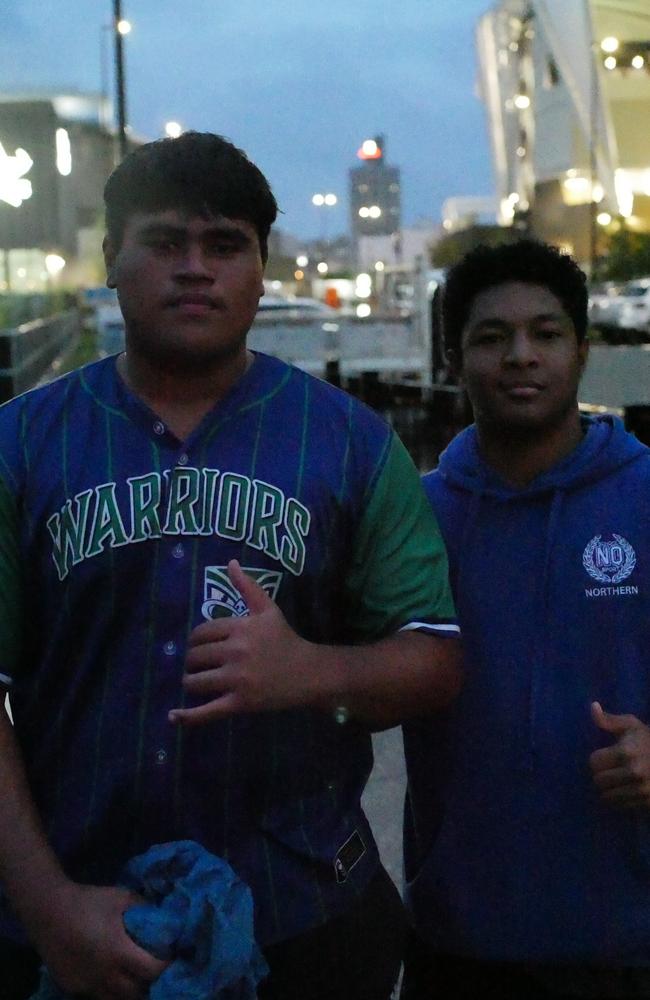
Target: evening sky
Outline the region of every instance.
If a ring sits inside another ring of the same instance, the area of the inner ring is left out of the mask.
[[[284,214],[279,226],[302,237],[316,236],[321,229],[319,210],[310,204],[313,192],[334,191],[341,201],[327,219],[330,235],[347,228],[347,172],[363,139],[383,132],[387,139],[387,161],[402,168],[404,223],[411,224],[423,216],[439,222],[442,202],[451,195],[490,195],[493,181],[483,106],[478,98],[474,33],[478,17],[489,7],[489,0],[214,0],[123,0],[124,13],[134,24],[125,42],[129,121],[137,134],[147,140],[161,136],[166,120],[177,119],[184,127],[223,133],[245,149],[269,177]],[[0,92],[21,92],[30,89],[100,91],[102,59],[109,62],[112,90],[111,32],[101,28],[111,20],[111,0],[7,0],[0,4]]]

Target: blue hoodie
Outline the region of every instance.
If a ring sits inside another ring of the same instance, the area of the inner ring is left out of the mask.
[[[439,468],[423,480],[448,548],[451,576],[466,653],[466,681],[461,697],[440,725],[423,719],[405,727],[409,791],[406,814],[405,863],[408,902],[419,933],[437,950],[487,960],[650,966],[650,811],[620,811],[601,803],[590,776],[589,754],[614,740],[591,722],[590,703],[597,699],[608,712],[634,714],[650,725],[650,450],[625,431],[619,419],[608,417],[587,421],[585,437],[573,453],[522,490],[507,486],[480,458],[474,426],[459,435],[441,457]]]

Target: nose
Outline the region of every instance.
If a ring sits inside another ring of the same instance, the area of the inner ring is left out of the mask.
[[[507,348],[504,357],[504,363],[515,366],[523,366],[536,365],[538,362],[537,350],[535,342],[527,330],[519,328],[514,330],[507,343]]]
[[[213,276],[210,258],[199,245],[190,243],[184,249],[182,253],[178,255],[176,259],[175,275],[179,280],[192,281],[212,282]]]

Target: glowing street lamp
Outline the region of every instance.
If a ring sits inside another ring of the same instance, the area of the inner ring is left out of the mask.
[[[338,197],[333,193],[330,192],[326,193],[315,193],[311,200],[313,205],[318,208],[323,208],[334,207],[338,202]],[[321,241],[326,244],[327,238],[327,212],[321,212]]]
[[[57,254],[54,253],[45,255],[45,267],[48,274],[52,277],[54,277],[60,273],[66,265],[66,262],[64,258]]]
[[[601,42],[600,46],[603,51],[610,54],[618,50],[619,46],[619,41],[616,37],[612,36],[606,36]]]
[[[312,196],[312,203],[317,207],[327,206],[332,207],[338,203],[338,199],[336,195],[332,193],[317,193]]]

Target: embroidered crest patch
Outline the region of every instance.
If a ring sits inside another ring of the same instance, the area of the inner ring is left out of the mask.
[[[636,565],[636,555],[630,543],[623,537],[613,532],[611,539],[603,540],[602,536],[598,535],[591,539],[584,550],[582,559],[584,567],[591,577],[603,583],[611,584],[620,582],[630,576]]]
[[[230,580],[226,566],[206,566],[204,573],[204,600],[201,608],[204,619],[211,620],[227,616],[242,617],[249,615],[248,608],[240,593]],[[265,590],[272,600],[276,598],[283,575],[281,571],[246,567],[242,567],[243,571]]]

